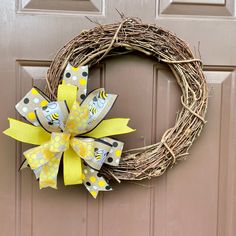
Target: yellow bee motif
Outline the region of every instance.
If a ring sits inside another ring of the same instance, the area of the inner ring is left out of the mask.
[[[102,153],[95,153],[95,156],[96,160],[101,160],[102,156]]]
[[[101,91],[101,93],[100,91],[98,97],[105,100],[108,96],[108,95],[105,91]]]
[[[106,156],[106,152],[104,152],[104,150],[99,149],[97,150],[95,149],[94,155],[97,161],[99,161],[104,160],[104,159]]]
[[[93,115],[97,113],[97,108],[96,107],[92,107],[90,110]]]
[[[57,113],[53,113],[49,115],[48,114],[47,119],[50,121],[48,122],[50,126],[51,125],[52,125],[59,122],[59,114]]]
[[[59,119],[59,114],[58,113],[54,113],[50,115],[51,119],[54,121]]]

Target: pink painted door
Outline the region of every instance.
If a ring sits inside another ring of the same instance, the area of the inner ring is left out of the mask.
[[[201,136],[194,145],[187,160],[180,163],[161,177],[150,181],[113,183],[114,191],[100,194],[95,201],[82,186],[63,187],[61,171],[58,178],[59,190],[47,189],[39,190],[38,183],[29,169],[17,173],[22,157],[22,153],[28,146],[17,143],[6,136],[0,135],[0,174],[0,235],[7,236],[68,236],[106,236],[110,235],[141,236],[236,236],[236,150],[236,47],[235,0],[119,0],[1,0],[0,5],[0,56],[0,77],[1,81],[0,94],[1,110],[0,131],[7,129],[7,117],[17,117],[13,105],[34,85],[43,87],[45,83],[45,76],[48,66],[58,50],[69,40],[85,29],[91,28],[95,25],[86,19],[85,15],[101,23],[111,23],[120,19],[115,8],[129,16],[136,16],[149,23],[155,23],[172,31],[187,41],[197,56],[203,59],[205,73],[209,86],[209,108],[207,116],[208,122]],[[180,92],[172,74],[167,67],[159,64],[147,57],[134,54],[104,60],[101,66],[91,69],[89,83],[90,89],[103,85],[110,91],[120,95],[118,100],[110,116],[130,117],[132,121],[131,125],[137,129],[135,133],[122,137],[126,144],[126,148],[139,147],[158,141],[165,130],[172,125],[180,104]]]

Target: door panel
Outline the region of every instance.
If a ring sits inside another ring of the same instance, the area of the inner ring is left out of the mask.
[[[208,0],[160,0],[160,2],[158,10],[158,14],[164,16],[168,15],[173,16],[178,15],[183,16],[234,16],[234,0],[216,0],[212,1]]]
[[[207,123],[200,138],[195,142],[186,161],[182,161],[161,177],[149,181],[113,183],[114,191],[99,194],[98,200],[94,200],[82,186],[63,187],[61,167],[58,179],[58,190],[48,189],[39,190],[38,184],[29,168],[18,173],[22,157],[22,152],[31,146],[21,144],[0,134],[1,160],[0,169],[1,173],[0,186],[1,190],[0,217],[1,234],[11,236],[92,235],[104,236],[113,235],[125,235],[186,236],[190,235],[215,236],[233,236],[236,232],[236,178],[235,174],[236,156],[234,149],[236,142],[236,86],[235,65],[236,60],[235,1],[179,0],[172,1],[156,0],[145,1],[141,0],[98,0],[71,1],[67,0],[2,0],[0,4],[0,28],[1,32],[0,43],[1,60],[0,65],[1,90],[0,95],[2,113],[0,125],[1,131],[7,128],[7,117],[19,117],[14,110],[15,103],[34,85],[44,89],[46,71],[57,51],[70,39],[84,30],[95,26],[95,24],[86,19],[85,15],[100,23],[109,23],[120,20],[115,8],[127,15],[140,17],[144,22],[155,23],[174,32],[190,44],[197,57],[201,57],[205,65],[204,70],[209,86],[209,107],[207,115]],[[138,54],[133,54],[106,59],[99,65],[91,69],[89,79],[89,90],[102,86],[119,95],[118,99],[108,117],[131,117],[130,125],[138,130],[134,133],[118,137],[125,142],[125,149],[139,147],[159,141],[164,131],[173,125],[180,106],[181,91],[168,67]]]
[[[64,13],[65,14],[80,14],[84,13],[101,14],[103,10],[104,1],[102,0],[84,0],[80,1],[68,0],[18,0],[17,3],[17,9],[18,13],[31,13],[35,14],[40,13],[46,13],[50,14],[57,13],[59,12],[60,14]]]

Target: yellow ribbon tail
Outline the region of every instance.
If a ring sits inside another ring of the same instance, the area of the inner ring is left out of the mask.
[[[11,118],[8,118],[9,122],[10,128],[9,128],[3,132],[4,134],[13,138],[17,140],[22,142],[36,145],[40,145],[50,140],[51,135],[47,132],[41,127],[37,127]]]
[[[58,86],[57,99],[58,101],[62,101],[66,100],[66,102],[68,106],[69,110],[71,110],[73,104],[76,100],[77,94],[78,89],[77,86],[67,84],[62,84]]]
[[[56,189],[57,189],[57,178],[60,162],[61,157],[62,153],[57,153],[49,162],[43,165],[40,174],[39,181],[40,189],[44,188],[49,187]]]
[[[132,132],[136,131],[135,130],[127,126],[130,119],[128,118],[115,118],[111,119],[103,120],[95,129],[88,133],[83,136],[86,136],[96,138],[101,138],[116,135],[124,134]]]
[[[81,159],[74,151],[71,147],[64,152],[63,163],[64,181],[65,185],[69,185],[82,184],[82,163]]]
[[[49,149],[50,142],[47,142],[42,145],[30,149],[24,152],[24,155],[27,161],[31,168],[34,172],[36,176],[36,178],[39,178],[40,189],[48,187],[57,188],[57,176],[59,168],[60,161],[62,154],[62,152],[52,153]]]

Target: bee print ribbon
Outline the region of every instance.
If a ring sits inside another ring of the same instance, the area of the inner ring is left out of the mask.
[[[36,88],[32,88],[16,106],[17,111],[32,125],[13,119],[9,118],[10,128],[4,131],[5,134],[17,140],[38,146],[25,151],[24,155],[28,164],[39,181],[40,188],[50,187],[57,188],[57,178],[59,165],[63,157],[63,173],[65,185],[84,184],[95,199],[99,191],[108,191],[112,189],[100,171],[103,164],[118,166],[119,164],[124,144],[108,136],[128,133],[134,130],[127,126],[129,119],[117,118],[103,120],[113,105],[117,97],[115,94],[107,94],[103,88],[96,89],[87,95],[88,66],[74,67],[68,64],[63,75],[62,83],[58,88],[57,101],[50,101],[49,98]]]

